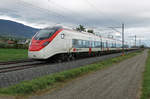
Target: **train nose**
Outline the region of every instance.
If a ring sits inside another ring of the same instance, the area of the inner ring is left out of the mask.
[[[45,53],[42,51],[29,51],[28,53],[28,57],[31,59],[46,59],[47,58]]]
[[[41,47],[39,43],[35,43],[33,41],[29,47],[29,51],[39,51],[39,50]]]
[[[49,44],[50,43],[49,39],[43,40],[35,40],[33,39],[29,47],[29,51],[39,51]]]

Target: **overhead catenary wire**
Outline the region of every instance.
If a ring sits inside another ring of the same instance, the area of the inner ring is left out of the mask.
[[[100,17],[103,16],[106,18],[107,17],[107,19],[113,22],[115,20],[111,18],[104,15],[106,15],[106,14],[98,8],[91,2],[88,0],[84,1],[92,7],[90,8],[94,8],[95,10],[93,11],[97,12]],[[111,26],[111,29],[119,33],[120,33],[122,32],[112,27],[117,27],[111,24],[112,28]],[[121,28],[120,26],[119,28]],[[120,23],[121,23],[121,22],[120,21]]]
[[[28,4],[32,6],[33,7],[37,7],[42,10],[44,9],[49,13],[54,15],[58,18],[60,19],[61,17],[61,21],[63,18],[65,21],[65,15],[64,17],[65,14],[61,14],[57,12],[49,10],[50,8],[47,9],[43,8],[42,8],[39,6],[34,5],[30,3],[26,2],[22,0],[19,0],[26,4]],[[58,8],[61,7],[62,9],[66,9],[66,10],[68,9],[64,7],[59,5],[59,4],[56,3],[51,0],[48,0],[48,2],[53,2],[51,3],[55,4],[59,6]],[[101,11],[95,7],[93,4],[89,3],[93,8],[97,9],[97,10],[99,13],[103,13],[102,15],[103,15],[105,14],[103,12],[99,12]],[[69,12],[71,12],[72,14],[72,12],[69,8]],[[88,0],[86,1],[90,2]],[[48,7],[50,7],[49,4]],[[117,29],[116,31],[118,32]],[[64,11],[62,12],[64,13]],[[84,17],[84,16],[83,15],[83,17]]]

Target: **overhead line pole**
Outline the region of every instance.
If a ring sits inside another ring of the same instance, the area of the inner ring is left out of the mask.
[[[124,56],[124,24],[123,22],[121,27],[109,27],[107,28],[111,28],[116,31],[122,34],[122,56]],[[119,31],[114,28],[122,28],[122,32]]]
[[[135,36],[135,48],[136,46],[136,34]]]
[[[122,24],[122,56],[124,56],[124,24]]]

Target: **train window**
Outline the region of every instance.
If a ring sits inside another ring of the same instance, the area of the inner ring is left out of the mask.
[[[72,42],[73,47],[78,48],[87,48],[91,47],[92,48],[100,48],[103,47],[101,46],[106,47],[107,44],[105,43],[107,42],[103,43],[105,42],[95,41],[81,40],[73,39]]]
[[[108,48],[108,42],[106,40],[106,48]]]
[[[117,48],[119,48],[119,44],[116,44]]]
[[[78,48],[88,48],[89,46],[89,41],[83,40],[81,40],[73,39],[72,42],[73,47]]]
[[[114,48],[114,44],[112,42],[110,47],[113,48]]]
[[[104,44],[104,48],[108,47],[107,46],[105,41]]]
[[[100,49],[101,45],[101,42],[99,42],[98,46]]]
[[[111,48],[112,47],[112,43],[108,43],[108,47]]]
[[[82,40],[78,40],[78,48],[82,48]]]
[[[92,41],[89,41],[89,47],[92,48]]]
[[[76,48],[78,45],[78,41],[75,39],[73,39],[72,42],[73,47]]]
[[[111,43],[108,43],[107,41],[107,47],[110,48],[111,47]]]
[[[116,44],[115,41],[113,47],[116,48]]]
[[[57,30],[53,29],[42,29],[44,30],[40,30],[35,36],[34,39],[37,40],[42,40],[47,39],[52,36],[55,32]]]
[[[95,46],[97,49],[99,46],[99,42],[97,41],[94,42],[96,43]]]
[[[84,39],[82,42],[82,48],[85,48],[86,46],[86,41]]]
[[[85,48],[88,48],[89,46],[89,41],[86,41],[85,44]]]
[[[117,49],[118,48],[118,44],[116,44]]]
[[[94,48],[94,41],[92,41],[92,48]]]
[[[95,42],[94,40],[94,48],[96,48],[97,44],[96,40]]]

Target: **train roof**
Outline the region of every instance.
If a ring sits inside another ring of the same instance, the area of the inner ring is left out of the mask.
[[[56,30],[64,28],[61,26],[53,26],[51,27],[47,27],[43,29],[56,29]]]
[[[105,37],[103,36],[98,36],[92,33],[80,31],[78,31],[74,29],[64,26],[57,25],[59,26],[55,25],[57,26],[51,26],[50,28],[50,26],[43,29],[57,29],[55,30],[62,29],[72,31],[84,34],[92,35],[98,37],[107,39],[112,40],[113,40],[121,42],[123,41],[117,39]]]

